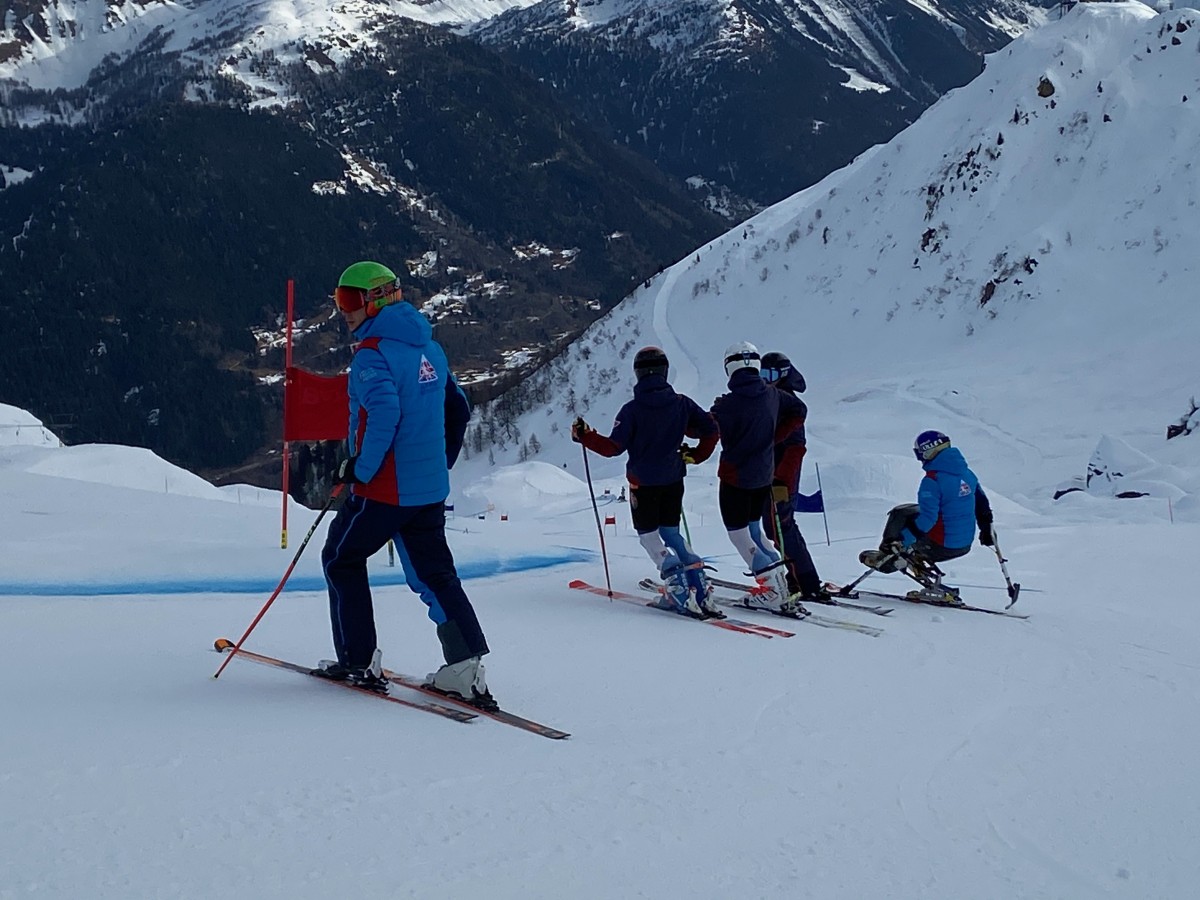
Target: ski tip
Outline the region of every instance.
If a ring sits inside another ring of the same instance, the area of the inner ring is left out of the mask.
[[[231,649],[235,646],[233,642],[225,638],[219,638],[214,641],[214,649],[218,652],[222,652]]]

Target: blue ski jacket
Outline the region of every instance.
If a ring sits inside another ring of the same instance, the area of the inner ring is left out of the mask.
[[[382,308],[376,316],[366,319],[353,334],[359,341],[349,371],[350,453],[356,457],[355,474],[365,483],[352,486],[355,495],[399,506],[416,506],[444,502],[449,493],[448,448],[457,457],[470,410],[465,396],[451,376],[442,346],[432,339],[432,326],[414,307],[402,302]]]
[[[925,475],[918,490],[919,514],[913,523],[913,528],[928,539],[949,549],[968,548],[975,540],[977,519],[986,512],[986,519],[991,520],[990,505],[975,475],[968,466],[961,452],[955,447],[949,447],[924,464]]]

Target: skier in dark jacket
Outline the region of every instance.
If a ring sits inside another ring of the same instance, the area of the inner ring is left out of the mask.
[[[920,433],[914,442],[913,453],[921,463],[925,473],[918,491],[918,503],[897,505],[889,512],[879,549],[863,551],[859,556],[863,564],[882,572],[899,571],[909,558],[937,563],[966,555],[972,546],[978,524],[980,544],[990,547],[994,541],[991,528],[993,515],[988,498],[959,450],[951,446],[950,439],[942,432],[930,430]]]
[[[788,613],[801,613],[802,609],[791,597],[781,555],[762,533],[760,523],[764,509],[770,506],[775,469],[775,446],[803,425],[807,412],[805,404],[793,395],[767,385],[760,376],[761,358],[753,344],[740,342],[726,349],[724,362],[730,391],[716,399],[711,410],[719,428],[722,448],[718,464],[719,502],[723,523],[733,544],[755,577],[759,587],[744,598],[749,602]]]
[[[806,451],[805,425],[801,424],[774,446],[775,468],[770,498],[763,512],[763,527],[771,540],[784,551],[789,595],[800,594],[800,601],[828,602],[828,592],[823,589],[821,580],[795,518],[795,501],[798,494],[802,464]],[[769,352],[763,355],[761,373],[764,382],[793,397],[806,389],[804,377],[781,352]]]
[[[634,356],[635,396],[620,409],[609,437],[601,436],[580,417],[571,426],[572,439],[602,456],[613,457],[628,452],[627,474],[631,515],[642,546],[658,568],[674,611],[696,617],[722,616],[718,607],[713,603],[700,559],[680,532],[686,465],[704,462],[711,454],[718,440],[716,422],[689,397],[676,393],[666,381],[670,362],[659,347],[645,347]],[[700,439],[695,447],[683,444],[684,436]]]

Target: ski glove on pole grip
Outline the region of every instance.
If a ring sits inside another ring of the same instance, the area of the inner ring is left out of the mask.
[[[334,480],[335,484],[359,484],[363,483],[355,474],[356,457],[350,457],[343,461],[339,467]]]
[[[577,417],[573,422],[571,426],[571,439],[577,443],[582,443],[583,437],[585,433],[593,430],[582,417]]]

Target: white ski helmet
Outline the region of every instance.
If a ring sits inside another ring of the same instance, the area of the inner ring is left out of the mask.
[[[757,371],[761,368],[761,358],[758,350],[752,343],[742,341],[734,344],[727,348],[724,355],[724,363],[726,374],[731,377],[737,371],[744,368],[751,368]]]

